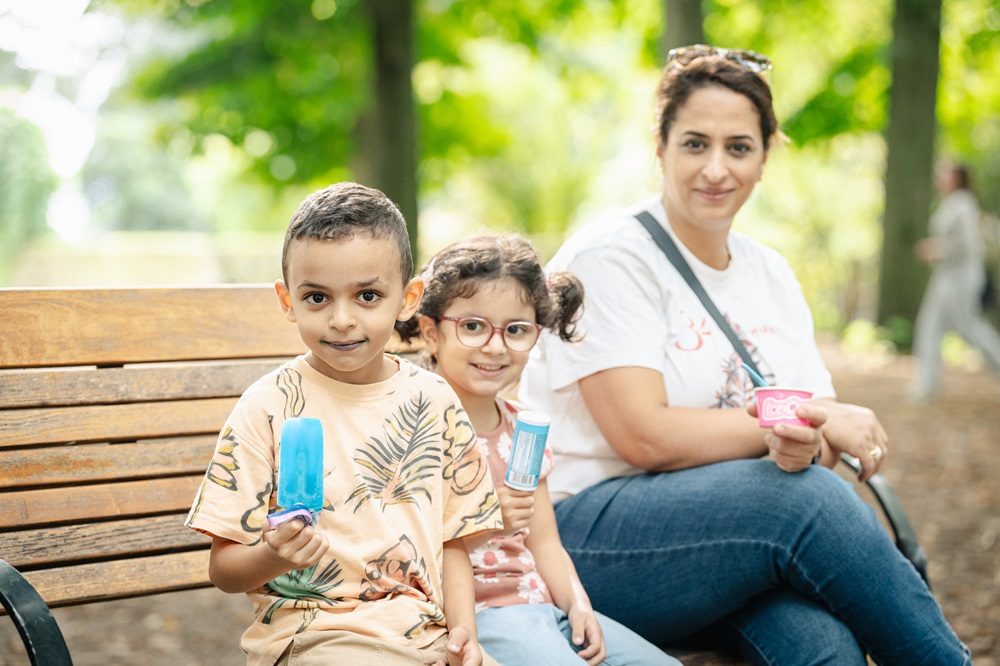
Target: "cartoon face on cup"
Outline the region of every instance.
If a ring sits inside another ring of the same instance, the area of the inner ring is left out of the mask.
[[[780,423],[795,425],[809,425],[808,421],[798,418],[795,413],[798,407],[812,398],[812,393],[806,390],[784,387],[771,386],[767,387],[759,387],[754,390],[757,404],[758,421],[760,428],[769,428]]]

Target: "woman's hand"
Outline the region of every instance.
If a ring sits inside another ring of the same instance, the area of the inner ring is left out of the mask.
[[[829,413],[829,417],[823,427],[823,434],[828,444],[834,451],[846,453],[861,460],[862,472],[858,480],[865,481],[878,471],[887,456],[888,450],[888,438],[883,428],[872,410],[860,406],[823,399],[822,405]]]
[[[602,662],[606,655],[603,633],[592,609],[579,606],[572,606],[567,614],[571,629],[572,643],[578,647],[582,647],[576,655],[587,661],[589,666],[596,666]]]
[[[821,452],[824,435],[821,429],[828,420],[828,412],[824,407],[814,402],[808,402],[799,406],[796,411],[796,417],[810,422],[808,426],[784,424],[777,424],[765,434],[764,439],[771,459],[784,471],[794,473],[806,469]],[[757,403],[751,403],[747,409],[748,413],[756,419],[757,413]]]
[[[513,489],[505,485],[499,485],[498,492],[501,507],[501,511],[505,529],[512,532],[522,528],[527,527],[534,512],[534,501],[535,491],[522,491]]]

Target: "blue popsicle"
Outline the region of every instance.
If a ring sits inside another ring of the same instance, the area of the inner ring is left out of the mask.
[[[323,506],[323,434],[321,420],[313,418],[296,417],[286,420],[282,427],[279,455],[277,504],[280,509],[268,516],[268,522],[274,527],[296,516],[301,516],[310,525]]]

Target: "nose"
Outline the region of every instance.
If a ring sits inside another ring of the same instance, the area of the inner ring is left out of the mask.
[[[708,155],[708,159],[702,170],[703,174],[708,181],[715,183],[721,182],[728,175],[728,166],[726,160],[726,156],[723,150],[717,149],[711,151]]]
[[[348,303],[341,302],[332,304],[330,308],[328,323],[329,328],[339,330],[347,330],[355,326],[355,321],[351,307]]]
[[[494,328],[489,339],[482,347],[482,351],[490,353],[500,353],[504,352],[506,348],[502,334],[502,329]]]

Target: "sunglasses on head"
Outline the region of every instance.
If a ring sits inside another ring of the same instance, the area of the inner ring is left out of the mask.
[[[710,56],[718,56],[742,66],[755,73],[762,73],[773,68],[769,58],[757,52],[750,50],[721,48],[700,44],[673,48],[668,52],[667,65],[676,64],[682,66],[686,66],[698,58]]]

